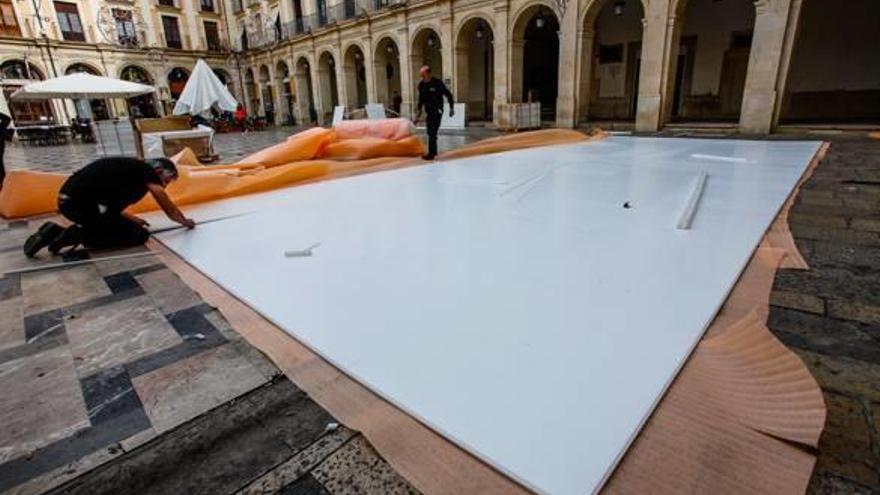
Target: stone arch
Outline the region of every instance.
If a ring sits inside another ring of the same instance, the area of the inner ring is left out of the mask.
[[[541,120],[555,120],[559,80],[559,39],[558,35],[560,19],[555,10],[550,4],[542,1],[535,1],[527,4],[518,10],[510,27],[510,61],[509,78],[512,103],[531,101],[541,103]]]
[[[261,63],[258,69],[257,77],[260,90],[260,98],[262,114],[266,119],[269,124],[274,124],[276,115],[275,104],[275,89],[272,83],[272,71],[266,63]]]
[[[454,93],[460,101],[464,101],[467,107],[466,115],[477,120],[491,120],[492,116],[494,96],[494,31],[488,19],[480,15],[472,15],[461,23],[456,31],[454,51],[455,61],[455,70]]]
[[[243,94],[248,113],[252,115],[258,114],[260,109],[259,100],[259,88],[254,70],[252,67],[247,67],[244,72],[244,83]]]
[[[286,61],[282,60],[278,60],[275,65],[275,85],[277,89],[280,105],[278,112],[280,122],[288,124],[292,124],[294,115],[293,105],[295,100],[293,89],[293,80],[291,72]]]
[[[321,103],[320,107],[323,114],[321,118],[323,122],[329,122],[334,107],[340,103],[339,97],[337,72],[337,68],[338,61],[332,50],[322,50],[318,56],[317,72],[318,78],[318,82],[321,88],[320,93]]]
[[[398,113],[400,112],[402,100],[401,68],[400,51],[397,40],[390,36],[383,36],[375,43],[373,61],[376,83],[376,91],[378,102]]]
[[[90,63],[81,61],[76,61],[71,63],[66,66],[63,73],[66,75],[71,74],[77,72],[85,72],[94,75],[104,76],[103,72],[95,66]]]
[[[720,121],[738,122],[741,117],[745,84],[751,52],[751,39],[756,17],[755,4],[750,0],[732,0],[724,2],[715,2],[704,0],[674,0],[670,6],[672,30],[670,55],[666,72],[668,76],[660,125],[673,121],[683,122]]]
[[[104,120],[110,118],[110,110],[106,99],[92,99],[88,100],[78,100],[73,102],[73,106],[78,117],[96,120]],[[64,70],[64,75],[68,75],[76,73],[85,73],[99,76],[103,75],[100,70],[88,63],[82,62],[75,62],[68,65]]]
[[[153,118],[159,116],[159,102],[154,93],[133,97],[126,100],[129,115],[136,117]],[[126,64],[119,69],[118,76],[119,79],[150,85],[155,85],[156,78],[149,70],[142,66],[137,64]]]
[[[317,123],[317,110],[315,106],[314,93],[314,89],[312,85],[312,72],[313,68],[308,56],[303,55],[297,58],[294,68],[295,94],[298,95],[297,102],[297,108],[299,115],[299,122],[302,123],[306,122]]]
[[[346,106],[351,109],[358,108],[365,106],[368,100],[367,85],[367,65],[366,52],[361,44],[356,42],[351,42],[344,48],[342,57],[343,71],[343,83],[345,87]]]
[[[442,57],[442,39],[439,33],[439,29],[431,24],[425,24],[417,29],[411,37],[410,44],[410,66],[412,71],[413,91],[414,96],[418,94],[417,89],[420,78],[419,70],[423,66],[429,66],[433,76],[441,80],[444,79]]]
[[[172,103],[176,101],[180,94],[183,90],[190,75],[190,71],[182,67],[177,66],[170,69],[166,75],[166,79],[171,97]]]
[[[46,72],[32,62],[16,58],[8,58],[0,64],[0,90],[8,94],[15,91],[25,83],[19,81],[44,80]],[[36,123],[46,119],[55,119],[55,113],[50,100],[33,100],[25,101],[7,100],[12,119],[18,124],[32,122]]]
[[[46,72],[39,64],[29,60],[27,61],[14,57],[10,57],[0,62],[0,75],[7,79],[38,80],[44,80]]]
[[[580,23],[580,54],[578,80],[578,106],[576,114],[576,120],[613,121],[634,122],[636,118],[641,68],[641,55],[644,39],[643,33],[646,4],[641,0],[592,0],[581,13]]]

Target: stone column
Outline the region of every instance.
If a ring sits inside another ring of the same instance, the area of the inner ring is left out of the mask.
[[[800,17],[801,9],[803,4],[802,0],[792,0],[789,10],[788,32],[784,43],[777,82],[777,95],[772,124],[773,130],[777,126],[781,115],[784,98],[789,76],[791,60],[795,44],[799,35],[800,25]]]
[[[455,68],[454,76],[452,79],[452,85],[451,89],[457,101],[465,102],[469,99],[465,93],[469,88],[469,47],[455,47],[453,51],[454,55],[453,65]]]
[[[576,124],[576,112],[578,97],[578,84],[577,77],[580,72],[580,67],[578,27],[578,11],[576,2],[571,2],[572,6],[561,13],[559,43],[558,91],[556,105],[556,126],[563,128],[573,128]]]
[[[346,74],[341,45],[340,43],[339,53],[334,56],[335,69],[336,73],[336,80],[338,103],[340,105],[346,106],[346,109],[350,111],[349,105],[348,90],[346,79]]]
[[[509,6],[506,0],[495,3],[494,8],[494,26],[493,30],[494,44],[494,87],[493,120],[496,125],[500,126],[509,125],[505,117],[506,109],[510,101],[509,78],[509,27],[508,23],[509,11]]]
[[[788,31],[789,12],[792,0],[757,0],[755,4],[756,16],[740,119],[740,132],[748,134],[768,134],[771,130],[778,96],[777,89],[785,41]]]
[[[398,44],[398,55],[400,67],[399,73],[401,88],[401,97],[403,102],[401,108],[401,117],[410,117],[415,106],[414,85],[412,76],[413,72],[413,66],[410,54],[409,37],[408,26],[399,30],[397,38]]]
[[[321,86],[321,78],[320,76],[321,68],[316,48],[313,44],[312,49],[312,58],[310,61],[310,70],[309,74],[311,79],[313,98],[311,102],[316,111],[319,125],[323,123],[324,105],[323,92],[329,88],[326,89]]]
[[[376,68],[374,65],[374,58],[375,54],[373,49],[372,40],[372,36],[367,36],[364,40],[365,51],[363,55],[364,68],[365,66],[367,102],[370,103],[377,103],[378,101],[376,78]]]
[[[575,125],[588,119],[590,102],[593,67],[594,60],[593,51],[595,32],[593,25],[590,25],[587,29],[581,26],[578,32],[579,45],[578,52],[578,58],[580,62],[578,74],[577,95],[577,104],[575,116]]]
[[[449,81],[448,87],[452,89],[455,84],[455,44],[453,28],[453,19],[451,9],[451,2],[447,2],[442,8],[449,9],[441,19],[439,36],[441,47],[441,59],[443,78]],[[458,94],[453,93],[455,101],[462,101]]]
[[[670,61],[674,54],[673,46],[678,42],[674,35],[675,17],[668,15],[668,1],[654,0],[646,6],[643,24],[643,35],[638,94],[636,122],[635,127],[637,132],[657,132],[663,124],[664,106],[666,99],[671,100],[671,80],[675,79],[670,76],[671,66]]]

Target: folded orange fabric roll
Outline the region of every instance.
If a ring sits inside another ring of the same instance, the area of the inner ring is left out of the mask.
[[[354,138],[337,141],[326,146],[322,152],[321,157],[336,160],[360,160],[381,157],[419,156],[425,153],[425,148],[420,139],[415,136],[411,136],[400,140],[392,140],[372,137]]]

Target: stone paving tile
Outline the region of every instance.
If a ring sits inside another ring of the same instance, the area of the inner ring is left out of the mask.
[[[218,310],[213,310],[204,315],[205,319],[209,322],[229,341],[229,345],[234,346],[242,356],[262,374],[267,379],[271,379],[281,374],[281,371],[258,349],[250,344],[237,332],[233,329]]]
[[[324,486],[332,495],[348,495],[368,493],[379,493],[391,495],[404,494],[415,494],[419,493],[403,478],[397,473],[382,459],[362,436],[358,436],[336,452],[311,472],[314,478]]]
[[[160,434],[176,426],[265,383],[266,379],[230,345],[223,345],[134,378],[132,381],[155,431]]]
[[[94,266],[87,265],[68,268],[23,274],[21,278],[22,293],[24,298],[24,314],[29,315],[67,306],[112,294],[110,290],[99,275]]]
[[[36,477],[5,492],[4,495],[40,495],[53,488],[77,477],[97,466],[101,465],[123,454],[123,450],[114,444],[113,446],[105,447],[71,461],[58,468]]]
[[[70,351],[64,347],[58,347],[38,354],[0,364],[0,390],[3,396],[0,402],[0,464],[29,453],[38,448],[70,435],[88,426],[89,422]]]
[[[860,401],[840,394],[825,392],[825,400],[828,411],[828,418],[819,445],[819,450],[828,453],[818,457],[816,469],[820,471],[829,471],[867,486],[880,486],[880,458],[872,451],[873,447],[872,435],[866,420],[870,413]]]
[[[818,448],[817,466],[808,493],[880,493],[880,421],[875,406],[880,398],[880,236],[880,142],[856,137],[834,137],[828,154],[802,189],[789,216],[791,229],[798,246],[811,268],[807,271],[785,270],[778,271],[771,299],[772,306],[768,326],[787,345],[799,355],[822,387],[828,408],[828,420]]]
[[[24,344],[25,340],[24,323],[22,309],[23,304],[21,296],[4,300],[0,300],[0,350],[16,347]]]
[[[180,344],[182,339],[156,308],[152,306],[147,296],[140,296],[86,310],[74,318],[66,319],[65,324],[76,366],[81,377],[86,377],[100,370],[114,367]]]
[[[202,299],[191,289],[173,272],[167,268],[139,275],[135,277],[156,305],[165,315],[200,304]]]
[[[292,430],[300,430],[298,435],[311,438],[306,442],[309,446],[323,436],[326,413],[286,379],[282,377],[205,413],[105,465],[99,467],[48,493],[93,495],[129,493],[209,495],[233,493],[297,454],[281,438]],[[283,413],[286,408],[315,411],[315,417],[293,419]]]
[[[238,495],[258,495],[280,493],[294,493],[304,487],[318,492],[324,487],[313,484],[318,482],[311,476],[304,482],[299,482],[312,468],[342,446],[357,433],[349,429],[341,426],[339,428],[325,435],[302,451],[276,467],[235,494]],[[302,493],[313,493],[306,491]]]

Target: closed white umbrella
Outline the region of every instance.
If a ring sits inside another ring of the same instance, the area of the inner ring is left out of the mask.
[[[173,114],[178,115],[188,114],[193,115],[198,115],[212,108],[216,104],[221,110],[234,111],[237,107],[237,101],[204,60],[199,59],[183,90],[178,99],[173,110]]]
[[[106,98],[126,98],[151,93],[155,90],[152,86],[111,78],[84,73],[76,73],[29,84],[15,91],[10,97],[15,100],[36,100],[54,98],[83,99]]]

